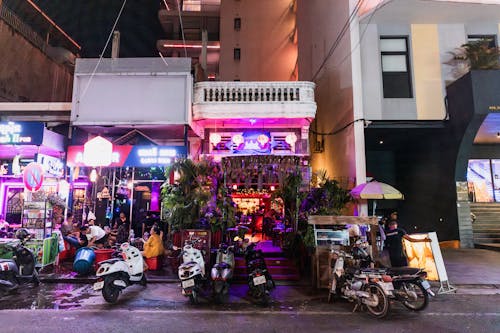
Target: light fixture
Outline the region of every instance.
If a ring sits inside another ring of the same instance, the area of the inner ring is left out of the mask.
[[[209,139],[210,143],[211,143],[215,146],[221,142],[222,138],[220,134],[216,133],[211,133]]]
[[[130,190],[132,190],[134,186],[133,182],[131,181],[130,180],[127,184],[127,188]]]
[[[380,139],[379,144],[383,144],[384,142],[385,141],[381,140]]]
[[[268,143],[270,139],[269,138],[268,136],[264,134],[260,134],[257,138],[257,140],[261,146],[262,146]]]
[[[91,182],[95,183],[97,179],[97,172],[95,168],[93,168],[91,172],[89,177]]]
[[[275,186],[273,185],[270,186],[270,191],[275,191]]]
[[[235,183],[233,186],[232,184],[232,189],[235,190],[239,189],[238,188],[238,187]]]
[[[232,137],[232,142],[237,145],[239,145],[243,143],[244,141],[244,139],[243,135],[239,134],[237,134]]]
[[[297,137],[295,133],[291,133],[287,135],[286,134],[285,141],[286,143],[292,146],[293,145],[294,145],[297,140]]]
[[[250,120],[249,118],[249,122],[252,124],[250,125],[254,125],[256,123],[256,119],[252,118]]]

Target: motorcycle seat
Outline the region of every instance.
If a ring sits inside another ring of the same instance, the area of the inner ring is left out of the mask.
[[[222,262],[220,263],[218,263],[214,265],[214,269],[215,268],[219,270],[221,270],[226,269],[231,267],[228,263]]]
[[[116,258],[113,258],[109,259],[99,262],[99,264],[107,263],[108,264],[114,264],[114,263],[119,261],[123,261],[122,259]]]
[[[406,267],[393,267],[387,269],[387,274],[392,275],[414,275],[420,272],[422,270],[418,268]]]

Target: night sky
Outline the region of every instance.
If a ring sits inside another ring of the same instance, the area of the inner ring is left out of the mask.
[[[81,57],[99,57],[124,0],[33,0],[43,10],[76,41],[82,46]],[[159,56],[156,47],[156,41],[165,36],[158,20],[158,11],[162,0],[128,0],[116,28],[121,33],[120,46],[120,57],[144,57]],[[111,41],[105,53],[105,57],[109,57],[111,50]]]

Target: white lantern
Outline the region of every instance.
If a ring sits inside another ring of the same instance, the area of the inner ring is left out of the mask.
[[[215,146],[220,143],[222,139],[220,134],[216,133],[211,133],[209,139],[210,143],[211,143]]]
[[[286,143],[292,146],[293,145],[296,143],[297,139],[297,137],[295,133],[290,133],[292,134],[288,134],[285,138]]]

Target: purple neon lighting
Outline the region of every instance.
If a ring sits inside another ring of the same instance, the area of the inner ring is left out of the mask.
[[[5,210],[6,204],[7,195],[6,195],[8,187],[12,187],[23,188],[24,186],[22,182],[2,182],[0,185],[0,204],[1,202],[0,209],[0,214],[3,215]]]

